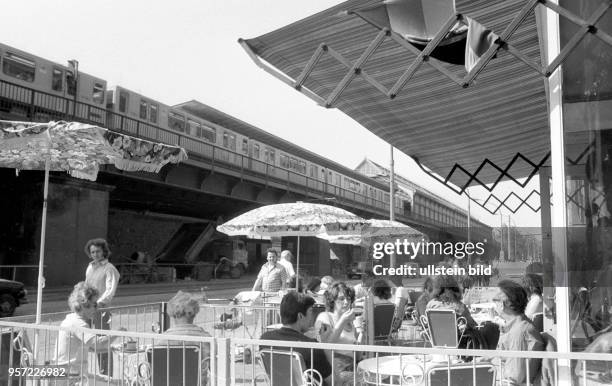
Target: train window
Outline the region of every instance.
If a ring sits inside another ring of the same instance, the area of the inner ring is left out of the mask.
[[[188,119],[189,133],[190,134],[197,137],[202,137],[202,126],[201,124],[190,119]]]
[[[76,95],[77,83],[74,73],[70,70],[69,69],[66,73],[66,77],[67,93],[72,96]]]
[[[264,153],[265,161],[272,164],[275,164],[275,150],[272,149],[268,147],[267,146],[264,150]]]
[[[156,104],[151,103],[150,106],[149,114],[149,118],[152,123],[157,123],[158,115],[158,105]]]
[[[101,104],[104,102],[104,86],[100,83],[94,83],[92,93],[92,99],[94,103]]]
[[[242,141],[242,151],[244,154],[248,154],[248,141],[245,137]]]
[[[301,174],[306,174],[306,165],[304,161],[299,161],[298,164],[298,172],[303,173]]]
[[[184,132],[185,130],[185,118],[181,115],[171,111],[168,115],[168,127],[172,129],[180,132]]]
[[[260,148],[259,144],[254,144],[253,149],[253,157],[257,159],[259,159],[260,155]]]
[[[63,91],[63,72],[62,70],[57,68],[53,68],[52,75],[52,80],[51,82],[52,90],[57,91]]]
[[[335,183],[337,186],[341,186],[341,176],[338,174],[336,174],[335,177],[336,177],[335,179]],[[331,171],[330,174],[331,176]],[[331,181],[331,178],[330,179]]]
[[[223,137],[223,146],[231,150],[235,151],[236,149],[236,138],[234,134],[231,134],[227,132],[224,132]]]
[[[140,119],[142,119],[146,120],[147,119],[147,115],[148,105],[146,101],[142,99],[140,100],[139,111],[139,115]]]
[[[310,174],[309,172],[310,177],[312,177],[316,178],[317,176],[317,168],[316,166],[311,164],[310,167]]]
[[[202,133],[201,137],[205,139],[210,142],[215,143],[216,141],[216,129],[208,127],[209,126],[203,126],[202,129]]]
[[[7,52],[5,56],[3,61],[2,68],[3,73],[7,75],[18,79],[23,81],[30,82],[34,82],[35,76],[35,62],[18,55],[8,52]]]
[[[280,166],[283,168],[289,168],[289,159],[286,155],[282,154],[281,154],[279,158]]]

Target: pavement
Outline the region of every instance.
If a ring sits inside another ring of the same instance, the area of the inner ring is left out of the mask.
[[[133,284],[118,284],[117,294],[121,294],[121,296],[135,296],[142,295],[161,294],[181,290],[192,292],[219,290],[224,290],[236,288],[252,287],[256,278],[256,274],[243,276],[237,279],[213,279],[209,281],[185,280],[178,280],[174,282],[143,283]],[[61,286],[57,287],[43,288],[43,300],[48,301],[65,300],[72,291],[73,286]],[[36,298],[37,292],[35,287],[27,288],[29,303],[36,302]]]

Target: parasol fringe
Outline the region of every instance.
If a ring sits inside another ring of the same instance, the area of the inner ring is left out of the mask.
[[[68,172],[70,176],[81,179],[89,180],[90,181],[96,181],[97,177],[97,170],[93,173],[88,173],[78,170],[69,170]]]
[[[139,171],[143,171],[156,173],[160,171],[161,169],[166,163],[162,164],[144,163],[136,161],[125,159],[114,159],[114,166],[121,170],[134,172]]]

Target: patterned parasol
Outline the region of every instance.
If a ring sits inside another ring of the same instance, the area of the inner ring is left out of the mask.
[[[158,172],[166,163],[176,163],[187,159],[186,151],[179,147],[150,142],[114,132],[100,127],[74,122],[24,123],[0,121],[0,167],[28,170],[44,170],[47,160],[51,171],[66,171],[73,177],[95,181],[100,165],[111,164],[120,169],[128,171],[139,171]]]
[[[218,231],[233,236],[237,235],[256,236],[297,236],[296,271],[296,277],[299,277],[300,253],[300,236],[314,236],[325,233],[330,234],[351,234],[358,233],[366,221],[362,218],[342,209],[328,205],[299,202],[294,203],[277,204],[260,207],[243,214],[217,227]],[[299,282],[296,279],[296,290]]]
[[[416,242],[426,237],[424,234],[407,225],[396,221],[373,219],[368,219],[360,232],[353,234],[336,235],[324,234],[317,235],[317,237],[324,239],[332,243],[338,244],[361,245],[368,245],[374,239],[381,240],[395,238],[407,239]]]
[[[0,167],[27,170],[45,170],[42,217],[36,316],[36,323],[40,322],[42,299],[44,257],[49,171],[66,171],[73,177],[95,181],[101,164],[111,164],[121,170],[158,172],[166,163],[177,163],[187,158],[186,152],[183,148],[143,140],[118,133],[96,126],[74,122],[54,122],[44,123],[0,121]]]
[[[316,236],[324,233],[331,234],[351,234],[358,233],[366,220],[343,209],[328,205],[300,202],[292,203],[268,205],[247,212],[217,227],[217,230],[232,236],[238,235],[255,236]]]

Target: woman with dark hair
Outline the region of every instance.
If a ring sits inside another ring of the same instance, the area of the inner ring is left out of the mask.
[[[355,311],[352,306],[355,300],[355,293],[353,289],[342,282],[336,282],[325,293],[326,311],[319,314],[315,323],[315,331],[320,342],[327,343],[350,344],[359,344],[363,343],[364,335],[364,330],[363,321],[360,317],[355,323],[356,318]],[[334,366],[337,371],[342,371],[349,367],[353,362],[353,351],[335,351],[335,357]]]
[[[498,314],[504,319],[505,323],[503,332],[499,338],[497,349],[513,351],[543,351],[545,347],[544,340],[531,321],[524,314],[528,301],[527,293],[522,286],[510,280],[503,280],[498,283],[497,292],[493,299]],[[522,358],[505,358],[504,362],[502,378],[510,384],[524,384],[528,382],[534,384],[539,373],[542,359],[532,359],[527,361]]]
[[[374,283],[371,289],[372,297],[373,304],[392,303],[389,299],[391,298],[391,288],[387,281],[382,279],[377,279]]]
[[[532,273],[528,273],[523,276],[522,281],[523,286],[527,293],[528,298],[528,302],[524,312],[527,317],[531,320],[533,320],[535,315],[543,313],[543,301],[542,297],[543,291],[543,283],[542,278],[540,275]]]
[[[433,279],[430,277],[426,277],[423,286],[423,291],[417,300],[415,304],[416,310],[418,316],[425,315],[426,308],[428,303],[433,297],[432,292],[433,294]]]
[[[306,286],[306,294],[307,294],[314,297],[317,296],[321,286],[321,279],[316,277],[312,278],[311,279]]]
[[[472,328],[476,327],[477,323],[473,319],[468,309],[462,301],[462,292],[458,283],[455,277],[450,275],[438,275],[433,280],[433,285],[432,298],[428,303],[426,309],[451,309],[455,311],[458,317],[465,317],[468,327]]]

